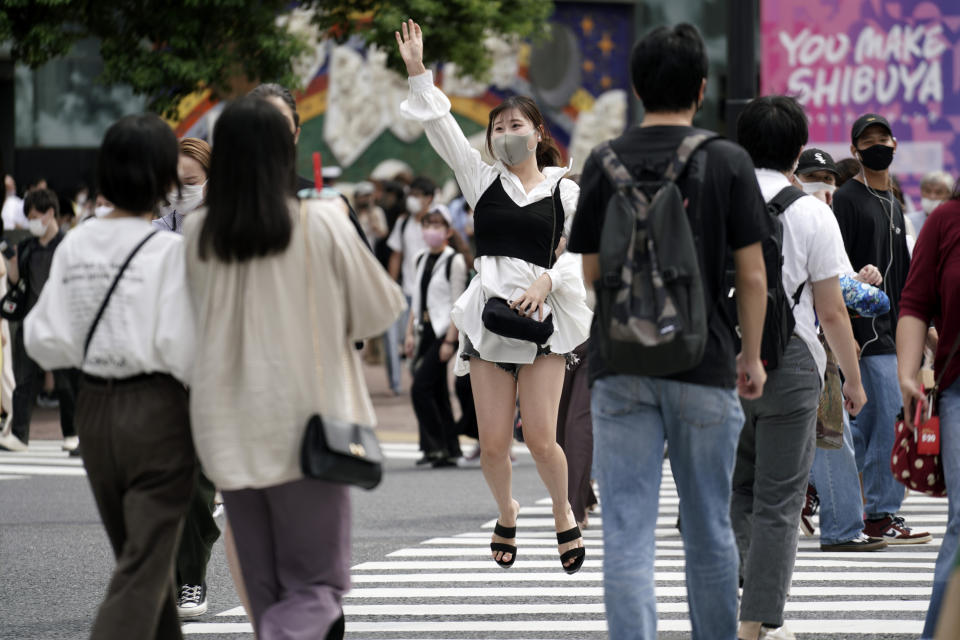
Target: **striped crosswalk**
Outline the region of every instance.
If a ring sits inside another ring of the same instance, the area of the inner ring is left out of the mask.
[[[488,545],[494,521],[483,522],[475,531],[425,540],[414,547],[399,549],[380,559],[360,563],[352,568],[353,589],[344,602],[348,638],[374,638],[382,640],[480,638],[520,640],[554,638],[600,639],[606,637],[601,567],[604,556],[601,512],[590,514],[590,527],[584,531],[587,559],[581,572],[569,577],[560,569],[548,498],[531,505],[523,505],[518,523],[518,560],[510,572],[499,569],[489,558]],[[915,638],[921,631],[929,597],[934,564],[947,517],[945,500],[909,495],[902,509],[911,526],[935,533],[932,544],[900,546],[874,553],[822,553],[817,538],[801,538],[791,593],[785,612],[788,627],[801,638]],[[661,506],[657,522],[656,575],[660,637],[680,638],[689,636],[682,540],[675,527],[679,500],[667,466],[661,490]],[[252,634],[240,607],[183,626],[186,634]]]
[[[0,480],[13,480],[22,479],[32,476],[85,476],[82,460],[77,457],[71,457],[62,448],[63,440],[35,440],[30,443],[27,451],[20,452],[0,451]],[[385,455],[389,460],[406,461],[415,461],[422,455],[415,443],[381,443]],[[527,454],[527,449],[521,445],[514,450],[518,454]]]

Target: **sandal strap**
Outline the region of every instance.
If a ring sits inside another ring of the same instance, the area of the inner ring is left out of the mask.
[[[582,536],[579,526],[575,526],[567,531],[557,533],[558,544],[562,544],[574,541]]]
[[[517,551],[517,547],[516,546],[503,543],[497,543],[496,542],[489,544],[492,551],[497,552],[495,551],[507,552],[515,555]]]
[[[494,530],[494,534],[504,538],[516,538],[516,526],[510,527],[506,527],[502,525],[497,520]]]
[[[585,555],[585,549],[582,547],[576,547],[578,548],[571,549],[565,552],[560,556],[561,562],[565,564],[568,559],[582,557]]]

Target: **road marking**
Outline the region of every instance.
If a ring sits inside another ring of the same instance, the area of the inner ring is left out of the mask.
[[[601,566],[604,559],[601,510],[590,515],[590,528],[583,530],[587,555],[584,570],[568,577],[559,566],[550,500],[546,498],[520,510],[517,564],[509,571],[500,570],[489,558],[490,530],[496,520],[481,523],[476,530],[426,539],[415,546],[394,550],[383,559],[360,563],[352,568],[354,588],[344,599],[348,639],[405,640],[456,640],[479,637],[518,640],[556,638],[560,632],[586,640],[607,638]],[[819,539],[801,537],[786,612],[788,628],[808,640],[826,636],[850,638],[877,637],[904,639],[918,636],[922,630],[941,536],[947,520],[946,501],[909,494],[904,506],[910,526],[936,534],[929,544],[893,546],[876,553],[819,552]],[[683,543],[675,524],[679,502],[673,482],[665,481],[661,488],[661,507],[657,521],[654,567],[660,631],[690,634]],[[236,606],[217,615],[214,623],[192,622],[184,626],[184,634],[251,634],[242,608]]]

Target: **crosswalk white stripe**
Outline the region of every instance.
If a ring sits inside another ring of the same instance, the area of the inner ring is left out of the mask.
[[[478,569],[496,571],[502,570],[491,560],[410,560],[376,561],[364,562],[351,568],[355,571],[375,571],[436,570],[440,569],[454,571],[467,569],[474,570]],[[934,570],[935,563],[914,563],[870,561],[860,561],[855,564],[856,568],[923,569]],[[850,569],[853,563],[841,560],[812,560],[803,558],[795,561],[795,567]],[[518,558],[514,566],[515,569],[552,568],[558,564],[560,560],[529,560],[521,556],[518,550]],[[685,559],[657,559],[654,567],[673,568],[685,568]],[[591,560],[589,552],[584,562],[583,567],[602,568],[602,560]]]
[[[425,541],[421,545],[438,545],[431,547],[416,547],[401,549],[387,554],[387,558],[402,557],[441,557],[486,556],[490,555],[488,538],[469,540],[454,538],[436,538]],[[936,560],[938,554],[934,552],[892,552],[893,546],[879,552],[840,552],[798,551],[797,559],[805,558],[840,559],[857,564],[861,561],[918,560]],[[518,538],[517,543],[525,555],[544,556],[557,554],[556,542],[546,539],[530,539]],[[677,548],[657,548],[655,554],[659,557],[684,557],[684,550]],[[584,543],[589,554],[604,555],[601,541],[588,539]],[[451,544],[468,544],[473,546],[446,547]]]
[[[419,634],[449,632],[513,632],[518,631],[553,634],[559,631],[606,631],[605,620],[590,621],[568,620],[531,621],[520,623],[509,621],[489,620],[472,622],[417,622],[397,623],[349,622],[349,633],[415,633]],[[884,637],[894,634],[919,634],[922,630],[924,621],[885,619],[872,620],[868,619],[845,620],[839,619],[821,620],[793,620],[789,627],[796,632],[803,633],[858,635]],[[208,634],[253,633],[250,623],[188,623],[183,626],[183,634]],[[687,620],[670,619],[658,621],[658,630],[666,632],[690,632],[690,624]]]
[[[379,599],[410,599],[491,598],[496,599],[534,597],[538,598],[553,597],[603,598],[603,586],[576,586],[566,587],[542,586],[452,587],[404,587],[359,587],[351,590],[346,598]],[[877,588],[872,586],[839,585],[827,586],[792,586],[790,590],[790,598],[811,597],[864,597],[877,595]],[[926,602],[930,594],[930,586],[897,586],[896,595],[903,597],[916,597]],[[670,586],[656,585],[656,593],[659,598],[670,597],[685,597],[687,593],[685,586]]]
[[[7,464],[28,464],[51,465],[82,466],[84,462],[79,458],[71,458],[65,453],[62,455],[38,456],[34,456],[26,454],[0,457],[0,468]]]
[[[63,476],[82,476],[86,474],[85,470],[81,467],[65,466],[35,465],[24,465],[4,464],[0,466],[0,471],[9,474],[38,475]]]
[[[570,576],[562,572],[558,560],[556,572],[535,572],[501,571],[497,573],[431,573],[360,575],[351,576],[354,583],[386,583],[447,582],[553,582],[564,581],[587,582],[602,582],[602,573],[581,571]],[[889,582],[914,582],[926,584],[932,581],[931,573],[895,572],[882,573],[849,571],[841,572],[812,572],[800,571],[793,574],[793,583],[829,581],[834,582],[866,582],[870,583]],[[654,580],[666,582],[685,582],[685,574],[681,572],[654,572]]]

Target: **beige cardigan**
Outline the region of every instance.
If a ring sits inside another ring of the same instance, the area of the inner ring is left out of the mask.
[[[206,261],[199,260],[197,245],[206,210],[202,209],[186,217],[184,224],[188,283],[197,320],[197,348],[192,380],[190,410],[194,441],[205,472],[220,489],[263,488],[300,479],[299,450],[307,418],[315,412],[365,424],[375,424],[375,417],[353,341],[381,334],[405,308],[404,295],[360,239],[340,201],[307,201],[307,226],[316,296],[322,375],[318,375],[310,324],[303,231],[297,204],[291,200],[290,211],[294,227],[290,243],[285,252],[240,263],[224,263],[210,255]]]

